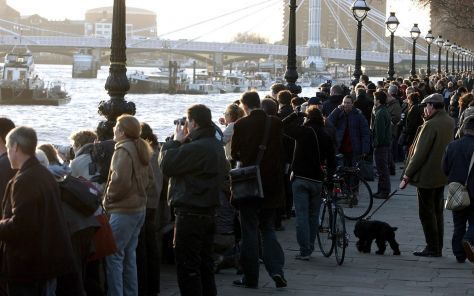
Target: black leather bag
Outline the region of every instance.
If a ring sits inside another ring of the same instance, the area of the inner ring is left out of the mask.
[[[230,174],[231,184],[232,197],[233,201],[238,203],[247,200],[252,200],[260,198],[264,198],[263,190],[260,172],[260,167],[256,165],[254,166],[249,166],[240,168],[232,169],[229,174]]]
[[[258,201],[264,198],[260,169],[260,163],[263,157],[264,151],[266,150],[266,146],[268,139],[270,126],[271,124],[270,117],[267,116],[265,126],[264,134],[262,143],[259,147],[259,151],[255,165],[232,169],[229,173],[231,188],[231,204],[236,205],[246,202]]]

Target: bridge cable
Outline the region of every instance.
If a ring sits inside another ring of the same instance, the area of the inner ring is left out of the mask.
[[[250,9],[254,9],[258,6],[265,4],[269,2],[275,2],[279,0],[266,0],[255,4],[253,4],[233,11],[225,13],[221,15],[214,17],[189,25],[180,28],[175,30],[158,35],[158,37],[161,37],[175,33],[200,25],[216,20],[222,18],[226,16],[232,15],[238,12],[244,11]]]
[[[344,35],[352,49],[354,49],[354,45],[351,38],[350,38],[348,33],[343,25],[342,25],[340,20],[334,10],[329,4],[328,0],[324,0],[331,14],[334,18],[335,19],[337,24],[341,29]]]

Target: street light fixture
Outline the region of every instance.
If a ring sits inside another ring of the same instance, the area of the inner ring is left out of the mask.
[[[457,49],[457,72],[460,73],[460,57],[462,54],[462,47],[458,46]]]
[[[437,39],[435,41],[437,45],[439,50],[438,53],[438,68],[437,73],[440,74],[441,74],[441,50],[443,46],[444,42],[441,35],[439,35]]]
[[[99,140],[113,139],[113,128],[116,122],[117,117],[123,114],[129,114],[134,115],[136,111],[134,102],[128,102],[123,98],[131,86],[126,75],[126,24],[125,19],[126,11],[125,0],[114,0],[113,9],[111,48],[109,74],[106,81],[105,86],[110,98],[108,101],[100,101],[98,108],[98,113],[106,118],[106,121],[101,121],[97,128]]]
[[[452,57],[452,74],[456,73],[455,72],[455,53],[457,49],[457,47],[456,43],[454,43],[451,45]]]
[[[432,43],[435,38],[432,33],[432,29],[431,31],[430,29],[425,37],[425,39],[428,45],[427,62],[427,76],[429,77],[431,73],[431,69],[430,60],[431,56],[430,55],[430,48]]]
[[[355,0],[351,8],[354,17],[358,23],[357,28],[357,45],[356,50],[355,69],[353,75],[356,81],[359,81],[360,76],[362,75],[361,66],[361,38],[362,26],[362,22],[366,17],[370,9],[366,4],[365,0]]]
[[[418,24],[415,23],[411,30],[410,29],[410,34],[413,41],[412,56],[412,66],[410,74],[413,76],[416,74],[415,67],[415,59],[416,41],[421,33],[420,29],[418,28]]]
[[[287,83],[287,89],[294,94],[298,94],[301,93],[301,86],[295,85],[298,78],[296,63],[296,10],[297,6],[296,4],[296,0],[290,0],[289,9],[289,22],[288,47],[287,68],[284,76]]]
[[[449,74],[449,50],[451,46],[451,42],[450,44],[449,40],[446,40],[443,45],[445,47],[446,51],[446,68],[445,70],[446,74]]]
[[[394,76],[395,72],[394,67],[394,33],[397,29],[399,24],[399,22],[395,15],[395,12],[390,12],[390,15],[385,23],[386,23],[387,30],[390,31],[390,52],[389,63],[388,78],[389,81],[393,81],[395,79]]]

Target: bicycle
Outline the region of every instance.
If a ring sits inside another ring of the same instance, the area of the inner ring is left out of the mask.
[[[334,251],[336,259],[338,265],[342,265],[344,261],[346,248],[348,245],[348,235],[346,231],[344,210],[337,204],[337,199],[334,199],[333,192],[337,190],[339,187],[340,178],[336,176],[332,183],[326,182],[328,181],[323,182],[322,191],[322,201],[319,220],[319,228],[317,234],[318,243],[322,254],[326,257],[330,257]]]
[[[345,217],[350,220],[358,220],[363,218],[371,211],[373,204],[373,196],[371,188],[367,182],[360,176],[360,170],[357,165],[353,167],[339,166],[337,168],[333,178],[338,181],[338,186],[334,192],[334,197],[338,203],[344,210]]]

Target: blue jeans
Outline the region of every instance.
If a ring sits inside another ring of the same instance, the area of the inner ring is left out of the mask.
[[[281,246],[278,241],[273,227],[276,213],[276,209],[261,209],[258,205],[252,204],[243,204],[239,206],[242,237],[241,244],[241,263],[244,276],[244,281],[249,285],[257,285],[259,277],[259,240],[258,235],[259,229],[261,235],[263,259],[267,271],[270,276],[278,274],[283,276],[284,254]]]
[[[314,250],[314,244],[318,229],[319,221],[319,214],[321,202],[321,196],[322,184],[321,182],[311,181],[296,177],[293,181],[292,185],[293,193],[293,197],[296,214],[296,229],[297,239],[300,249],[300,255],[305,256],[309,256]]]
[[[138,295],[137,269],[136,262],[136,249],[138,242],[138,238],[140,231],[145,219],[145,211],[134,213],[112,213],[109,220],[118,250],[115,254],[106,257],[106,273],[108,290],[107,293],[108,296],[134,296]]]
[[[456,257],[461,258],[466,258],[462,244],[462,240],[467,240],[474,244],[474,205],[472,204],[468,207],[459,211],[452,211],[453,215],[453,219],[454,229],[452,239],[452,247],[453,253]],[[468,226],[466,231],[466,224],[468,221]]]

